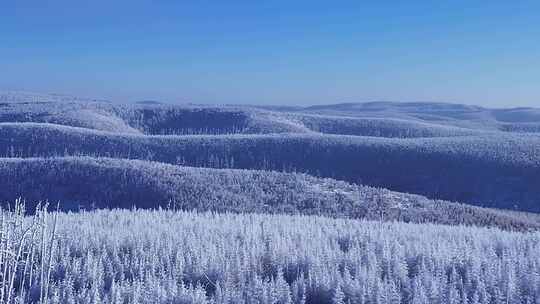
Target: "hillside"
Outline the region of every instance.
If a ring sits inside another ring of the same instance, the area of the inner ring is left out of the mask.
[[[462,128],[450,125],[444,125],[426,122],[396,118],[364,117],[356,117],[332,115],[302,114],[287,114],[286,117],[293,121],[297,121],[311,130],[325,134],[366,136],[396,138],[419,138],[442,137],[477,135],[482,134],[482,132],[474,129]]]
[[[308,134],[202,136],[150,136],[118,134],[47,124],[23,123],[0,123],[0,153],[8,157],[60,156],[81,155],[152,160],[166,163],[200,167],[255,169],[266,169],[291,172],[295,171],[404,192],[420,194],[432,198],[475,204],[482,206],[539,212],[538,198],[540,190],[537,186],[540,180],[540,137],[535,135],[522,135],[501,134],[477,136],[415,139],[404,139]]]
[[[64,157],[82,156],[144,160],[179,166],[296,172],[394,191],[421,195],[436,200],[453,201],[485,207],[535,212],[540,210],[540,135],[531,133],[538,122],[537,109],[516,109],[500,110],[469,106],[435,103],[397,103],[383,102],[305,107],[258,108],[246,106],[221,106],[171,105],[159,103],[118,104],[104,101],[64,96],[15,92],[0,95],[0,155],[7,158]],[[155,199],[170,198],[169,194],[155,195]],[[146,189],[145,181],[140,181],[139,189]],[[88,175],[96,168],[88,166]]]
[[[383,189],[355,185],[330,179],[322,179],[303,174],[281,173],[267,171],[190,168],[136,160],[102,159],[83,157],[46,159],[0,159],[0,178],[3,182],[0,192],[0,201],[13,202],[18,198],[26,199],[28,210],[33,210],[37,202],[46,198],[52,203],[58,202],[61,209],[75,211],[83,209],[106,208],[168,208],[204,211],[309,214],[362,219],[415,222],[426,222],[455,225],[495,226],[503,229],[526,230],[540,228],[540,217],[517,213],[505,213],[495,210],[479,208],[442,201],[433,201],[421,196],[394,192]]]
[[[395,118],[437,124],[461,127],[479,130],[532,132],[540,126],[540,109],[532,108],[491,109],[482,107],[457,104],[425,102],[366,102],[362,103],[348,103],[329,105],[323,105],[288,109],[296,112],[311,113],[316,113],[326,115],[340,115],[356,117],[362,117]],[[529,126],[527,129],[522,126]]]
[[[0,290],[13,299],[7,303],[291,303],[314,304],[375,303],[536,303],[540,298],[538,249],[540,242],[540,134],[535,133],[537,123],[534,109],[494,110],[460,105],[379,103],[287,108],[260,108],[244,106],[171,105],[153,102],[126,104],[57,95],[14,93],[0,96],[0,213],[2,220]],[[60,213],[48,213],[42,206],[59,207]]]
[[[540,127],[540,110],[529,108],[503,109],[488,109],[470,106],[436,103],[401,103],[383,102],[357,103],[304,107],[207,106],[195,105],[174,106],[154,101],[129,104],[118,104],[100,100],[52,94],[52,95],[21,92],[0,92],[0,122],[31,122],[52,123],[121,133],[168,134],[227,134],[236,133],[249,134],[272,133],[303,133],[318,132],[331,134],[388,137],[439,137],[473,135],[483,132],[505,131],[510,132],[536,132]]]
[[[49,123],[75,127],[79,127],[121,134],[125,133],[136,134],[156,135],[221,134],[252,134],[275,133],[298,133],[311,132],[304,126],[285,119],[271,112],[260,110],[227,106],[197,106],[191,105],[175,106],[154,103],[116,104],[95,100],[82,99],[73,97],[52,95],[39,95],[15,93],[8,94],[4,93],[0,95],[0,122],[22,122]]]

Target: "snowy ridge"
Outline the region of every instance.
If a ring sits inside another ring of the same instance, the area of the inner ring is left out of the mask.
[[[536,135],[515,135],[504,133],[493,135],[406,139],[317,134],[293,134],[154,136],[138,134],[121,134],[57,125],[29,123],[0,123],[0,155],[7,157],[41,157],[83,155],[104,157],[144,159],[173,164],[200,167],[272,170],[291,172],[300,172],[404,192],[420,194],[432,198],[473,204],[485,207],[492,207],[526,211],[540,211],[538,206],[540,171],[540,137]],[[408,172],[404,176],[394,172]]]
[[[257,108],[248,106],[172,105],[158,103],[120,104],[66,96],[15,92],[0,95],[5,102],[0,104],[0,156],[29,158],[83,156],[146,160],[181,166],[297,172],[363,185],[426,196],[433,200],[441,199],[487,207],[539,212],[540,154],[540,135],[532,133],[514,133],[512,128],[531,131],[537,122],[536,109],[491,110],[478,107],[437,103],[395,103],[383,102],[306,107]],[[315,194],[331,191],[346,197],[351,196],[342,189],[326,190],[324,185],[312,184]],[[387,199],[396,202],[392,209],[408,209],[412,205],[405,200]],[[498,123],[504,123],[505,132],[498,131]]]
[[[56,158],[8,158],[0,159],[0,179],[5,182],[0,190],[0,201],[13,201],[18,198],[26,199],[29,210],[34,210],[34,204],[45,197],[52,202],[59,202],[62,210],[73,210],[103,208],[168,208],[205,211],[303,214],[362,219],[462,225],[491,226],[509,230],[534,230],[540,228],[540,216],[536,217],[522,213],[505,213],[494,210],[463,205],[442,201],[434,201],[421,196],[395,192],[384,189],[356,185],[330,179],[317,178],[303,174],[253,170],[216,169],[175,166],[156,162],[107,158],[74,157]]]

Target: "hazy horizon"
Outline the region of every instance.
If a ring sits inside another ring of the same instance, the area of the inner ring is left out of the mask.
[[[439,104],[446,104],[481,107],[487,109],[506,109],[529,108],[540,109],[540,106],[522,106],[518,105],[500,106],[485,106],[478,104],[453,101],[440,101],[418,100],[369,100],[347,101],[312,104],[278,103],[270,103],[266,104],[262,103],[226,103],[196,102],[184,100],[171,100],[151,98],[145,99],[122,100],[116,99],[111,99],[97,96],[85,95],[80,95],[56,92],[20,90],[7,90],[0,87],[0,95],[7,93],[32,94],[41,95],[56,95],[68,97],[80,98],[86,100],[94,100],[104,102],[130,104],[150,102],[151,103],[158,103],[176,105],[197,105],[220,106],[249,106],[275,108],[278,107],[299,107],[299,108],[315,106],[327,106],[347,104],[389,103],[403,103],[401,104],[412,103]]]
[[[540,90],[538,86],[540,66],[540,25],[535,14],[540,8],[540,2],[524,1],[519,3],[455,1],[451,3],[410,2],[401,4],[367,3],[348,1],[331,4],[311,1],[258,3],[235,1],[225,3],[197,2],[95,1],[84,4],[61,0],[48,3],[9,2],[0,4],[0,35],[3,41],[0,50],[0,89],[63,94],[126,102],[154,100],[172,103],[278,105],[312,105],[380,101],[423,101],[475,105],[490,108],[540,107]]]

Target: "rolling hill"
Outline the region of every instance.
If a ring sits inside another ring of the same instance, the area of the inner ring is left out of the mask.
[[[540,216],[540,135],[536,133],[539,123],[536,109],[493,110],[479,107],[434,103],[372,103],[301,107],[275,107],[172,105],[154,102],[127,104],[67,96],[15,92],[0,95],[0,196],[2,224],[1,250],[3,290],[13,287],[8,294],[20,303],[310,303],[533,303],[540,299],[538,261]],[[50,209],[57,204],[61,212],[49,213],[42,207],[48,204]]]
[[[9,158],[89,157],[140,160],[177,166],[297,172],[346,182],[424,196],[430,199],[452,201],[484,207],[534,212],[540,212],[540,135],[520,131],[534,129],[538,117],[536,109],[491,110],[479,107],[436,103],[399,103],[383,102],[305,107],[258,108],[247,106],[208,106],[186,105],[178,106],[158,103],[117,104],[104,101],[63,96],[14,92],[0,95],[0,155]],[[153,188],[152,197],[161,201],[170,197],[167,189]],[[139,189],[158,183],[151,179],[138,182]],[[87,166],[83,171],[94,172],[100,166]],[[64,159],[62,174],[70,171]],[[135,197],[144,197],[142,189]],[[217,182],[205,176],[210,184]],[[113,199],[106,199],[107,204],[113,204]],[[66,184],[64,189],[77,188]],[[41,195],[54,196],[50,191]],[[506,127],[504,131],[499,130],[503,123]]]
[[[24,123],[0,123],[0,153],[8,157],[43,157],[80,155],[151,160],[166,163],[198,167],[273,170],[291,172],[299,172],[398,191],[419,194],[432,198],[469,203],[485,207],[492,207],[526,211],[540,211],[538,201],[540,190],[537,186],[540,182],[540,136],[522,134],[518,136],[505,134],[459,137],[412,139],[404,139],[314,134],[232,135],[154,136],[119,134],[48,124]],[[402,175],[395,172],[407,172]]]
[[[540,217],[522,213],[505,213],[500,211],[429,199],[421,196],[395,192],[384,189],[367,187],[329,179],[316,178],[305,174],[283,173],[268,171],[196,168],[170,165],[146,161],[104,158],[69,157],[42,159],[38,158],[20,159],[14,158],[0,159],[0,178],[3,182],[0,192],[0,201],[13,202],[20,197],[26,200],[28,209],[33,210],[36,203],[46,197],[51,204],[58,203],[63,211],[102,208],[166,208],[205,211],[304,214],[363,219],[459,225],[491,226],[514,230],[540,229]]]

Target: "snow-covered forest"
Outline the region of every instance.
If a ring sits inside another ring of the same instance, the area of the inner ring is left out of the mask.
[[[157,102],[123,104],[93,99],[56,95],[9,92],[0,95],[0,303],[282,303],[328,304],[445,303],[481,304],[540,303],[540,133],[540,109],[497,109],[437,103],[393,103],[385,102],[304,107],[280,107],[169,105]]]
[[[287,134],[157,136],[122,134],[52,124],[30,123],[0,123],[0,154],[5,157],[47,157],[85,155],[100,157],[142,159],[186,166],[222,168],[255,169],[305,173],[404,192],[420,194],[435,199],[442,199],[499,208],[539,212],[540,180],[540,134],[526,134],[488,133],[478,136],[467,136],[405,139],[340,135],[285,133]],[[407,174],[395,174],[395,172],[407,172]]]
[[[391,221],[397,220],[406,222],[473,225],[525,231],[540,228],[540,215],[518,212],[509,212],[438,200],[431,200],[421,196],[390,191],[386,189],[363,186],[327,178],[318,178],[305,174],[255,170],[238,170],[183,167],[149,161],[106,158],[95,158],[79,156],[62,158],[10,158],[0,159],[0,179],[4,181],[0,193],[0,201],[13,202],[18,198],[25,198],[27,209],[32,210],[44,197],[50,202],[59,202],[59,207],[65,211],[91,210],[98,208],[167,208],[181,210],[301,214],[321,215],[337,217]]]
[[[33,218],[23,219],[12,213],[3,212],[2,264],[3,270],[1,296],[27,302],[58,303],[347,303],[468,303],[474,304],[537,303],[540,299],[540,233],[510,233],[495,229],[473,228],[331,219],[311,216],[243,215],[174,211],[115,210],[62,214],[39,213]]]

